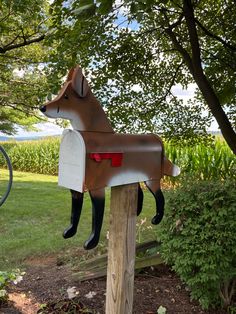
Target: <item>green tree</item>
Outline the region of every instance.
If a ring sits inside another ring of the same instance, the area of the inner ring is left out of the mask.
[[[157,0],[141,0],[137,1],[125,0],[119,2],[112,0],[82,0],[60,1],[56,0],[52,6],[54,37],[57,49],[53,56],[53,60],[61,60],[57,65],[58,72],[65,73],[66,67],[79,63],[90,71],[94,87],[112,120],[115,125],[124,130],[130,129],[156,131],[162,131],[169,138],[174,136],[180,139],[191,138],[197,133],[205,134],[206,128],[213,116],[217,121],[220,129],[231,150],[236,154],[236,119],[235,98],[236,42],[235,21],[236,17],[235,4],[233,0],[178,0],[161,1]],[[174,96],[172,87],[178,83],[185,88],[191,83],[195,83],[197,87],[195,96],[190,105],[182,102]],[[207,112],[204,117],[202,112]]]
[[[19,125],[27,129],[31,128],[35,122],[39,122],[38,107],[40,102],[48,90],[47,81],[43,75],[45,71],[43,67],[49,49],[41,44],[45,38],[47,31],[48,16],[47,14],[49,6],[48,1],[42,0],[31,1],[27,0],[18,1],[14,0],[10,1],[0,1],[0,97],[0,131],[7,134],[14,134],[16,130],[16,126]]]

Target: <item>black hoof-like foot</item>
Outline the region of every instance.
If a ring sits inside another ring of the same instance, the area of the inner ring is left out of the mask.
[[[151,219],[152,224],[156,225],[160,223],[162,221],[163,215],[155,215],[152,219],[152,221]]]
[[[99,238],[89,238],[84,244],[84,248],[85,250],[89,250],[95,248],[97,245],[99,241]]]
[[[63,238],[65,238],[65,239],[73,237],[76,233],[77,230],[71,226],[66,229],[65,230],[63,233]]]

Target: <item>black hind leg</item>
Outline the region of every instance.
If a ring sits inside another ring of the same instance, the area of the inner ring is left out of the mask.
[[[155,225],[160,223],[163,217],[164,213],[164,208],[165,202],[163,194],[160,188],[160,182],[158,181],[148,181],[144,183],[146,184],[146,185],[155,198],[156,204],[156,214],[152,219],[152,224],[156,224]]]
[[[138,184],[138,199],[137,212],[137,216],[139,216],[142,210],[143,206],[143,192],[141,188],[140,184]]]

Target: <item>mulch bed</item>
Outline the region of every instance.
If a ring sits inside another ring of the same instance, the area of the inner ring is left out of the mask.
[[[10,296],[11,302],[0,309],[0,313],[9,314],[17,314],[21,313],[26,314],[47,313],[53,313],[58,314],[65,313],[74,308],[78,310],[70,313],[85,313],[84,309],[90,309],[90,313],[96,313],[105,314],[105,308],[106,280],[105,278],[80,282],[73,278],[71,269],[67,264],[58,266],[58,258],[54,256],[52,257],[35,259],[27,262],[26,273],[23,280],[16,286],[10,288]],[[201,314],[227,314],[226,310],[210,310],[206,311],[202,310],[198,303],[190,300],[189,292],[181,282],[177,275],[164,265],[160,265],[155,268],[150,268],[143,271],[135,276],[133,314],[156,314],[159,307],[162,306],[166,308],[168,314],[190,314],[194,313]],[[71,300],[68,299],[67,289],[73,286],[77,294],[75,298]],[[41,304],[44,304],[43,311],[39,311]]]

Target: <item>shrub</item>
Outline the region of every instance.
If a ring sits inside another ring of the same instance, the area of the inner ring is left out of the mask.
[[[171,264],[173,268],[183,281],[187,284],[191,291],[191,298],[198,299],[203,308],[211,306],[229,306],[232,300],[236,278],[236,221],[235,217],[236,203],[236,181],[212,182],[201,181],[201,182],[192,183],[188,182],[170,195],[167,206],[167,211],[161,227],[162,256],[167,263]]]
[[[22,280],[22,276],[25,274],[18,269],[10,272],[8,271],[0,271],[0,305],[6,301],[7,301],[8,297],[7,290],[6,291],[7,286],[11,283],[17,284],[18,282]]]

